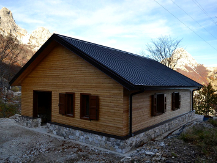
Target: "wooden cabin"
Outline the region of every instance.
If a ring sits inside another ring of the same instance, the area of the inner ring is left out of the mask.
[[[72,127],[78,130],[84,130],[88,132],[120,138],[127,138],[146,129],[169,120],[175,118],[192,110],[192,95],[193,91],[202,87],[202,85],[165,66],[158,62],[148,58],[123,51],[81,40],[57,34],[53,34],[50,38],[33,56],[10,82],[11,86],[22,86],[21,111],[21,115],[29,117],[41,117],[44,123],[48,122]]]

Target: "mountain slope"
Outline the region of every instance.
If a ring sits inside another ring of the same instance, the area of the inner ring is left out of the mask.
[[[24,29],[18,26],[13,18],[13,16],[12,12],[8,9],[4,7],[0,10],[0,34],[3,34],[1,35],[6,36],[11,35],[15,37],[19,40],[21,44],[24,44],[29,45],[30,49],[34,50],[32,51],[37,51],[52,34],[49,31],[49,30],[43,27],[39,27],[39,28],[35,30],[30,34]]]
[[[201,64],[197,63],[197,62],[186,50],[182,48],[179,48],[175,50],[174,55],[180,57],[175,67],[175,70],[192,79],[204,85],[208,84],[210,81],[215,89],[217,89],[217,67],[215,68],[208,68]]]
[[[21,28],[16,24],[11,11],[4,7],[0,10],[0,33],[4,35],[5,36],[9,34],[15,35],[16,34],[18,39],[23,38],[21,37],[27,34],[27,31],[25,29]]]
[[[215,90],[216,89],[217,91],[217,67],[207,67],[208,73],[208,79],[212,84]]]

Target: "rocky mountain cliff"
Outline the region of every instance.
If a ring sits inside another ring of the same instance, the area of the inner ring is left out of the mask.
[[[30,34],[24,29],[18,26],[15,21],[13,17],[12,12],[8,9],[4,7],[0,10],[0,33],[4,36],[12,35],[14,36],[19,40],[20,44],[23,44],[34,52],[38,50],[51,35],[51,34],[48,29],[44,28],[45,27],[40,27],[35,30]],[[186,50],[182,48],[177,48],[179,49],[176,49],[174,54],[174,58],[180,58],[177,63],[175,67],[175,70],[192,79],[202,84],[206,84],[210,81],[212,83],[215,89],[217,89],[217,67],[213,68],[208,68],[201,64],[197,63],[197,62]],[[25,63],[32,55],[32,53],[28,53],[31,55],[29,56],[24,57]]]
[[[0,34],[2,34],[4,36],[12,35],[16,37],[20,42],[22,44],[24,44],[29,45],[30,49],[34,50],[32,51],[37,51],[41,46],[51,35],[51,34],[48,29],[44,28],[45,27],[40,27],[35,30],[30,34],[24,29],[18,26],[13,18],[12,12],[8,9],[4,7],[0,10]]]
[[[205,85],[211,82],[215,90],[216,89],[217,91],[217,67],[205,67],[204,65],[197,63],[197,62],[186,50],[182,48],[179,48],[175,50],[174,55],[177,57],[175,58],[180,58],[177,62],[176,67],[175,65],[175,70],[188,77],[204,85],[205,83]]]
[[[26,44],[31,46],[34,51],[37,51],[48,39],[52,34],[49,31],[49,30],[43,27],[40,27],[38,28],[31,33],[30,36],[28,33],[24,38],[23,43],[27,43]]]
[[[5,36],[10,35],[8,34],[16,35],[18,39],[20,39],[27,34],[27,31],[25,29],[21,28],[16,24],[11,11],[4,7],[0,10],[0,33],[4,35]]]
[[[180,58],[177,62],[175,68],[177,69],[181,69],[187,71],[188,71],[185,66],[187,65],[192,68],[193,68],[193,69],[199,65],[195,59],[183,48],[178,48],[174,51],[174,55],[172,56],[176,56],[173,58]]]

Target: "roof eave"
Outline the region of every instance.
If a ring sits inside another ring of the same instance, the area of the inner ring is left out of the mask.
[[[180,89],[193,90],[197,90],[201,89],[202,86],[143,86],[145,90],[169,90]]]

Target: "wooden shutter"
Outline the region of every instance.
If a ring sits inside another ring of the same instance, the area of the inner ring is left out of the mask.
[[[175,98],[176,97],[174,91],[172,94],[172,110],[175,110],[176,109],[175,106],[176,103]]]
[[[84,115],[84,111],[83,106],[84,108],[83,99],[82,92],[80,95],[80,117],[81,119]]]
[[[164,108],[163,112],[165,113],[166,111],[166,107],[167,103],[166,98],[166,94],[164,94]]]
[[[66,94],[64,93],[59,93],[59,114],[65,115],[66,113]]]
[[[33,92],[33,117],[37,117],[38,111],[38,92],[34,91]]]
[[[157,95],[155,94],[156,95],[152,95],[152,105],[151,114],[152,116],[156,116],[157,114]]]
[[[92,120],[98,120],[99,110],[99,100],[98,96],[90,96],[90,100],[89,107],[90,111],[89,109],[89,119]]]

